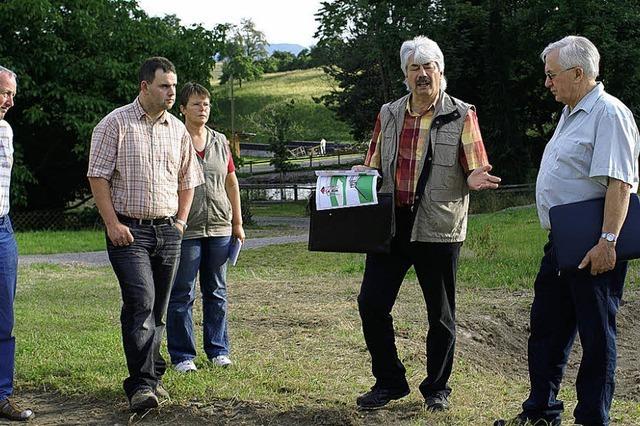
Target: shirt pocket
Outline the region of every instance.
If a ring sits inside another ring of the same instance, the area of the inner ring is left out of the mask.
[[[566,139],[559,147],[555,154],[556,155],[555,162],[552,168],[554,174],[559,177],[568,179],[587,178],[590,170],[593,147],[590,140],[586,139]]]
[[[0,167],[11,170],[13,163],[13,148],[11,142],[9,138],[4,136],[0,136]]]

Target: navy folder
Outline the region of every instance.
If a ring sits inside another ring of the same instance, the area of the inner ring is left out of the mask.
[[[588,251],[597,244],[601,234],[604,209],[604,198],[590,200],[555,206],[551,208],[549,212],[551,224],[551,234],[560,270],[576,269]],[[616,244],[616,252],[617,260],[627,260],[640,258],[640,200],[637,194],[631,194],[628,212]]]

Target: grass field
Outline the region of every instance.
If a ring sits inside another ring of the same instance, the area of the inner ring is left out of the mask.
[[[423,412],[417,385],[424,375],[424,306],[413,274],[409,275],[394,311],[398,342],[414,393],[367,422],[353,410],[354,397],[372,385],[368,357],[361,333],[356,300],[365,256],[356,254],[311,253],[300,243],[243,251],[237,267],[229,268],[230,316],[233,368],[214,369],[201,354],[196,360],[200,372],[184,376],[169,370],[164,379],[175,404],[206,404],[221,401],[239,401],[277,413],[293,410],[301,415],[299,424],[312,424],[317,416],[331,416],[324,424],[361,424],[454,425],[489,424],[494,417],[515,412],[526,393],[526,366],[518,361],[520,375],[507,374],[476,364],[468,351],[459,351],[451,383],[455,390],[452,399],[455,409],[441,415]],[[20,389],[52,390],[64,394],[123,402],[121,380],[126,374],[119,329],[120,293],[111,268],[37,265],[21,268],[16,306],[17,384]],[[460,320],[496,321],[488,312],[508,306],[518,321],[526,321],[529,293],[546,235],[539,229],[533,208],[528,208],[471,217],[469,237],[463,248],[459,278]],[[640,413],[634,400],[618,394],[612,412],[619,425],[640,424]],[[627,289],[638,289],[638,264],[632,264]],[[576,401],[572,386],[564,387],[560,395],[569,401]],[[202,321],[199,306],[195,309],[197,325]],[[199,343],[201,339],[200,328],[196,328]]]
[[[243,82],[241,89],[237,84],[234,88],[235,106],[235,129],[247,132],[256,132],[244,117],[254,113],[271,103],[293,99],[301,130],[298,134],[293,135],[293,139],[302,140],[319,141],[323,138],[329,141],[351,141],[352,137],[346,124],[336,119],[335,115],[323,105],[315,103],[312,98],[324,95],[332,88],[333,83],[320,68],[277,73],[265,74],[259,81]],[[229,89],[226,85],[219,85],[214,89],[213,97],[219,111],[219,116],[212,117],[213,123],[229,133],[231,128]],[[266,142],[264,135],[258,134],[252,141]]]

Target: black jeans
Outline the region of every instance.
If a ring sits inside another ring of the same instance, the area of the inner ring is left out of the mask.
[[[613,270],[593,277],[587,270],[559,273],[553,243],[550,236],[534,286],[535,294],[531,310],[531,333],[528,345],[528,358],[531,389],[529,397],[523,404],[523,412],[528,418],[552,420],[560,416],[563,410],[563,403],[557,397],[563,375],[576,335],[579,334],[583,352],[576,382],[578,402],[574,411],[576,423],[588,425],[608,425],[609,413],[615,385],[614,376],[616,365],[616,315],[620,304],[628,262],[619,262]]]
[[[392,241],[390,254],[367,254],[365,270],[358,302],[365,341],[372,358],[372,372],[376,380],[376,386],[385,388],[400,389],[409,387],[405,377],[406,370],[398,357],[395,341],[393,323],[391,312],[397,297],[400,287],[409,268],[414,266],[427,308],[427,316],[429,327],[426,339],[427,367],[427,376],[420,386],[420,390],[424,397],[440,394],[449,395],[452,389],[447,384],[452,370],[455,342],[455,288],[458,257],[462,243],[436,243],[410,242],[411,216],[408,210],[396,209],[396,235]]]
[[[135,241],[128,246],[114,246],[107,236],[107,249],[109,258],[120,285],[122,297],[121,323],[123,344],[129,375],[124,381],[123,387],[129,399],[139,388],[149,388],[154,389],[166,369],[166,363],[160,352],[160,346],[165,326],[165,320],[171,288],[179,262],[182,235],[174,225],[128,225]]]

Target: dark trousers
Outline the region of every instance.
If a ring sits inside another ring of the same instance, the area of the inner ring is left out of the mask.
[[[559,417],[563,409],[563,404],[557,397],[563,375],[576,334],[579,334],[583,352],[576,382],[578,403],[574,411],[576,423],[587,425],[608,425],[609,413],[614,390],[614,374],[616,366],[616,316],[622,295],[628,262],[619,262],[613,270],[593,277],[588,271],[559,272],[553,244],[551,237],[544,249],[544,255],[535,283],[535,294],[531,312],[531,333],[528,346],[528,355],[531,390],[529,397],[523,404],[523,412],[531,419],[543,418],[549,420]]]
[[[129,225],[134,241],[130,246],[114,246],[107,236],[107,249],[110,260],[120,285],[123,303],[121,313],[122,338],[129,376],[124,382],[123,387],[129,399],[140,388],[155,388],[166,369],[166,363],[160,352],[160,346],[165,326],[165,321],[171,287],[179,261],[182,234],[175,226],[167,225]]]
[[[401,285],[409,267],[414,266],[427,308],[427,316],[429,327],[426,339],[427,369],[427,376],[420,386],[420,390],[424,397],[440,394],[449,395],[451,390],[447,383],[452,370],[455,342],[455,288],[457,264],[461,243],[432,243],[410,242],[411,216],[407,210],[396,209],[396,235],[392,241],[390,254],[367,254],[365,270],[358,302],[365,341],[372,358],[372,372],[375,378],[377,387],[401,389],[408,387],[405,375],[406,370],[398,357],[394,336],[393,319],[391,313]]]

